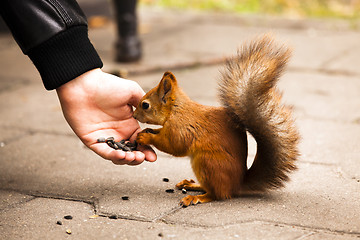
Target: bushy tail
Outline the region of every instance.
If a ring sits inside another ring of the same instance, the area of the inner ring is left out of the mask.
[[[220,98],[224,106],[234,115],[233,121],[243,128],[250,132],[257,142],[257,153],[252,166],[247,172],[245,176],[244,183],[245,190],[262,191],[268,189],[282,187],[285,181],[289,180],[288,173],[296,169],[295,162],[299,155],[298,150],[299,135],[293,121],[291,114],[291,109],[281,103],[281,95],[276,88],[276,84],[290,56],[290,50],[283,46],[276,45],[271,37],[266,35],[245,45],[239,50],[237,55],[228,61],[226,65],[226,69],[222,71],[220,86]]]

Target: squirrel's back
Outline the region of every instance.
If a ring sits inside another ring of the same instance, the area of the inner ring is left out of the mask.
[[[257,153],[253,164],[246,174],[244,180],[244,190],[260,191],[272,188],[282,187],[284,181],[288,180],[288,173],[296,169],[295,162],[299,155],[298,149],[299,135],[293,121],[291,114],[291,109],[287,106],[281,103],[281,95],[276,88],[276,84],[290,56],[290,50],[285,47],[275,44],[272,38],[268,36],[263,37],[243,46],[238,52],[236,56],[228,60],[225,68],[222,72],[219,90],[222,104],[227,109],[233,114],[232,120],[241,130],[245,129],[252,134],[257,143]]]

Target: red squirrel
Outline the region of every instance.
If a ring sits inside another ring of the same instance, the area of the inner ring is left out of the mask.
[[[298,147],[299,135],[292,116],[291,108],[281,103],[282,95],[276,88],[276,84],[290,56],[290,50],[284,46],[276,44],[270,36],[266,35],[242,46],[238,51],[237,55],[227,60],[224,68],[221,72],[221,78],[219,84],[219,94],[222,106],[218,107],[202,105],[191,100],[179,87],[175,76],[170,72],[165,72],[159,84],[145,95],[134,112],[134,116],[138,121],[149,124],[162,125],[160,129],[145,129],[139,133],[136,140],[138,144],[154,146],[158,149],[174,156],[189,156],[191,160],[191,165],[197,179],[200,184],[196,184],[193,180],[184,180],[175,186],[180,189],[184,188],[188,190],[205,191],[203,195],[189,195],[180,200],[183,206],[194,204],[226,199],[246,194],[282,187],[285,181],[289,180],[288,173],[296,169],[295,163],[299,155]],[[248,147],[246,131],[250,133],[257,142],[257,152],[252,166],[248,169],[247,164]]]

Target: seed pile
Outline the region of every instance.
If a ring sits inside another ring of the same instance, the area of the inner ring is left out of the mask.
[[[102,138],[104,137],[97,139],[97,142],[100,143],[107,143],[107,145],[116,150],[131,151],[135,151],[137,148],[137,144],[135,140],[134,143],[129,142],[131,141],[122,140],[118,142],[115,141],[114,138],[115,137]]]

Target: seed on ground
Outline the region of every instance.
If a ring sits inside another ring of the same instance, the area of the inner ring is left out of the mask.
[[[74,218],[70,215],[66,215],[65,217],[64,215],[64,219],[70,220]]]
[[[167,189],[166,192],[169,193],[174,193],[174,189]]]

